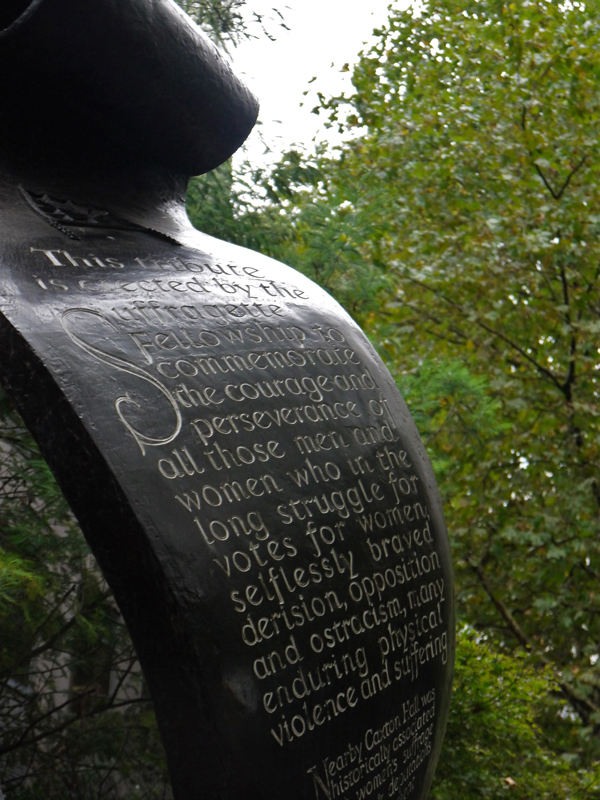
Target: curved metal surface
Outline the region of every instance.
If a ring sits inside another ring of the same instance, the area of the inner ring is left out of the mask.
[[[0,12],[0,82],[0,137],[5,148],[40,159],[61,158],[68,164],[83,154],[89,161],[145,161],[188,176],[208,171],[227,159],[245,140],[257,117],[257,101],[234,75],[227,61],[173,1],[159,0],[33,0],[28,4],[14,1]]]
[[[394,800],[423,800],[428,792],[445,728],[452,681],[454,612],[449,544],[433,473],[406,406],[386,369],[357,325],[323,290],[283,264],[195,232],[184,217],[182,176],[219,163],[252,125],[255,106],[212,49],[167,0],[34,0],[31,5],[11,4],[0,22],[13,21],[0,35],[0,377],[44,451],[74,511],[123,612],[153,696],[177,800],[305,800],[384,795]]]

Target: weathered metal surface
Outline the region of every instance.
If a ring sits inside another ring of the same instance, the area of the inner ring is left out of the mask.
[[[361,331],[325,292],[283,264],[197,233],[184,219],[181,177],[220,161],[245,134],[253,103],[169,3],[146,0],[35,0],[0,40],[0,70],[41,52],[45,77],[37,86],[32,65],[26,66],[22,93],[11,90],[0,101],[3,118],[14,126],[4,138],[3,178],[0,187],[0,376],[38,440],[65,491],[127,621],[156,706],[177,799],[389,797],[416,800],[427,793],[443,735],[452,674],[454,626],[450,556],[438,491],[415,427],[391,377]],[[65,69],[68,77],[39,114],[43,85]],[[121,56],[128,64],[121,86],[117,61]],[[226,147],[220,137],[231,121],[232,132]],[[144,57],[153,67],[137,74]]]

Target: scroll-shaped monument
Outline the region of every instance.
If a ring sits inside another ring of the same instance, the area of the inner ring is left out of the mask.
[[[385,368],[360,330],[330,297],[300,274],[263,256],[212,239],[191,229],[182,206],[186,179],[220,164],[240,145],[255,121],[256,103],[198,31],[170,0],[5,0],[0,11],[0,277],[0,377],[38,440],[78,518],[127,622],[152,693],[177,800],[272,798],[295,800],[376,797],[417,800],[427,794],[445,727],[453,661],[453,604],[448,543],[434,478],[408,411]]]

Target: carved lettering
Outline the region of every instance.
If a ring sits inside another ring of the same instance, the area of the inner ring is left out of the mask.
[[[307,781],[316,798],[409,798],[431,751],[436,717],[436,671],[452,656],[448,625],[452,595],[440,548],[439,520],[432,508],[428,484],[411,432],[404,429],[396,398],[365,345],[351,327],[312,306],[308,291],[262,269],[188,254],[169,256],[89,252],[75,244],[66,249],[31,248],[37,291],[62,304],[61,328],[78,351],[109,374],[114,413],[128,447],[153,473],[176,537],[196,544],[196,558],[210,592],[222,598],[223,627],[256,691],[258,706],[275,747],[291,751],[306,740],[339,742],[306,768]],[[390,712],[371,725],[361,722],[375,705]],[[109,299],[99,311],[93,302],[96,295]],[[345,743],[336,732],[353,731]]]

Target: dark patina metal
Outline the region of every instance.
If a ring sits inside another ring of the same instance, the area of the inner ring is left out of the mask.
[[[389,374],[358,327],[327,294],[295,271],[262,256],[213,239],[191,229],[182,204],[187,178],[224,162],[246,137],[256,117],[256,103],[212,46],[169,0],[12,0],[0,9],[0,277],[0,375],[55,472],[123,612],[152,693],[177,800],[271,798],[385,797],[416,800],[425,797],[439,752],[448,707],[453,658],[453,605],[449,549],[435,480],[410,416]]]

